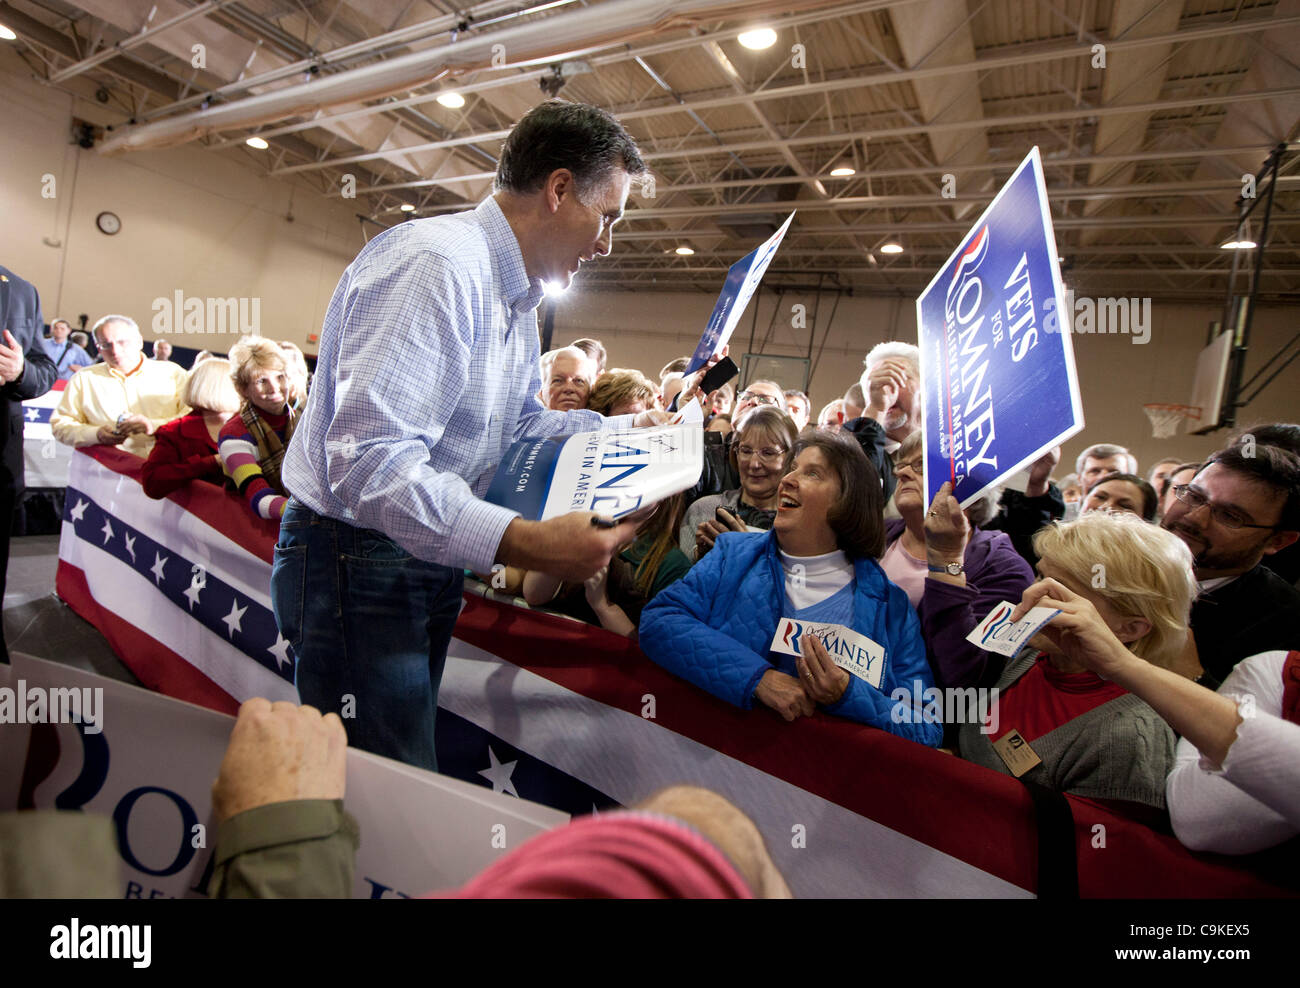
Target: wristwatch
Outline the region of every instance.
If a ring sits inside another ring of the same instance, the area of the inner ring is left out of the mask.
[[[929,563],[927,567],[930,572],[939,573],[946,573],[952,576],[958,576],[964,574],[964,564],[961,562],[951,562],[941,566],[936,566]]]

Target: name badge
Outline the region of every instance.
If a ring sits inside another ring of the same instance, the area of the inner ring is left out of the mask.
[[[993,747],[1013,776],[1019,778],[1033,768],[1041,764],[1041,759],[1017,730],[1013,729],[993,743]]]
[[[803,637],[810,635],[820,640],[834,663],[849,673],[879,689],[886,658],[885,648],[867,637],[843,625],[810,623],[788,618],[781,618],[770,647],[771,651],[786,655],[802,656],[801,645]]]
[[[1030,609],[1019,621],[1013,622],[1009,618],[1016,605],[1004,601],[996,606],[975,628],[965,639],[984,650],[1010,657],[1015,655],[1033,635],[1059,613],[1059,609],[1047,607],[1037,607]]]

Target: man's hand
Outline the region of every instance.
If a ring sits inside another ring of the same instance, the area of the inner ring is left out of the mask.
[[[778,713],[789,723],[799,717],[812,715],[815,710],[815,703],[807,694],[800,680],[773,669],[764,673],[755,691],[755,698]]]
[[[125,436],[137,434],[153,435],[156,429],[152,421],[142,415],[136,414],[130,414],[120,418],[117,426],[118,432]]]
[[[595,527],[590,520],[598,516],[591,512],[572,512],[546,521],[534,522],[518,518],[510,521],[498,547],[497,561],[524,569],[541,571],[573,583],[584,582],[607,564],[621,546],[634,541],[638,522],[628,518],[611,528]]]
[[[831,706],[840,700],[849,686],[850,674],[834,663],[821,640],[806,633],[801,639],[803,654],[796,660],[800,676],[799,681],[804,691],[813,702]]]
[[[255,698],[242,703],[212,794],[212,806],[219,823],[241,812],[271,803],[307,799],[340,799],[344,797],[347,738],[341,719],[333,713],[322,716],[316,708]]]
[[[707,395],[702,394],[699,389],[699,385],[707,374],[720,360],[729,354],[729,345],[723,347],[721,351],[710,358],[705,365],[685,379],[683,383],[684,387],[678,398],[677,407],[680,412],[692,398],[699,398],[704,409],[711,409],[715,398],[720,389],[715,390]]]
[[[1031,465],[1027,485],[1024,493],[1028,497],[1040,497],[1048,492],[1048,479],[1060,460],[1061,452],[1061,447],[1057,446],[1050,450],[1038,459]]]
[[[7,384],[19,379],[23,375],[24,365],[24,355],[20,345],[7,329],[3,333],[3,342],[0,342],[0,380]]]
[[[97,431],[97,443],[105,445],[118,445],[125,441],[127,436],[105,426],[101,426]]]
[[[875,365],[869,374],[867,397],[868,405],[863,415],[882,421],[898,401],[900,393],[910,385],[909,375],[910,369],[906,362],[896,358],[885,358]]]

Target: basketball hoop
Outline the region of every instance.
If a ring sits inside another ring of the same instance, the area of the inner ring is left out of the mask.
[[[1188,418],[1200,420],[1200,407],[1176,404],[1151,403],[1143,406],[1146,413],[1152,424],[1153,438],[1166,438],[1174,436],[1180,422]]]

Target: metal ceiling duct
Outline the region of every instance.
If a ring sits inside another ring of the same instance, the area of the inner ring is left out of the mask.
[[[102,153],[157,149],[182,144],[216,132],[270,123],[341,104],[374,99],[415,88],[440,75],[492,68],[494,55],[504,54],[508,66],[515,67],[577,59],[605,48],[670,30],[690,28],[707,22],[779,14],[832,6],[841,0],[611,0],[605,3],[492,32],[221,105],[137,126],[116,134],[99,147]]]

